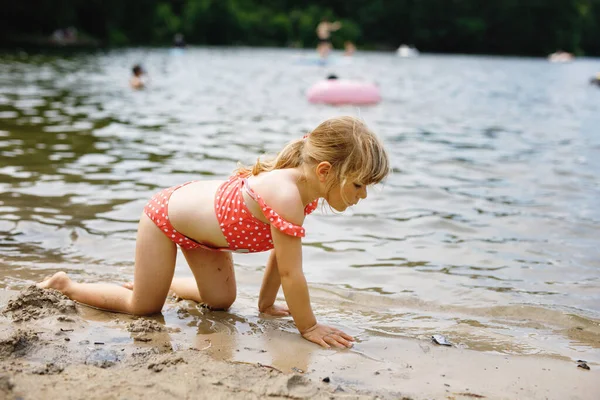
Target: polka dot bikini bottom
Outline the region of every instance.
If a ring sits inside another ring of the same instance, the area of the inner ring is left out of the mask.
[[[203,248],[217,251],[221,249],[212,248],[199,243],[176,231],[170,222],[168,214],[168,206],[169,200],[173,192],[182,187],[193,182],[188,182],[180,185],[165,189],[153,196],[144,208],[144,212],[167,237],[183,249],[190,249]]]

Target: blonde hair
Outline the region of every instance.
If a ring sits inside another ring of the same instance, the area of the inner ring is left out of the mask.
[[[373,132],[369,130],[365,123],[354,117],[346,116],[327,119],[305,137],[288,143],[278,154],[275,158],[265,159],[258,158],[255,164],[252,168],[241,166],[235,171],[240,175],[255,175],[277,169],[294,168],[304,165],[312,166],[324,161],[329,162],[332,166],[332,173],[327,183],[328,192],[335,184],[346,185],[349,181],[366,186],[379,183],[390,173],[389,159],[382,143]]]

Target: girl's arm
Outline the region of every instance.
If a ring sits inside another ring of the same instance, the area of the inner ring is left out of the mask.
[[[276,257],[278,270],[285,298],[295,323],[300,332],[302,332],[316,325],[316,320],[311,307],[308,287],[302,269],[302,258],[301,239],[298,237],[293,237],[281,232],[276,228],[272,226],[271,231]]]
[[[285,297],[296,326],[304,338],[325,347],[351,347],[352,337],[333,327],[318,324],[311,307],[308,286],[302,270],[302,250],[300,238],[287,235],[272,226],[271,233],[275,249],[276,263]]]
[[[280,276],[278,271],[277,260],[275,253],[275,251],[271,251],[263,278],[262,285],[260,290],[258,306],[260,312],[276,316],[282,316],[291,315],[287,306],[274,305],[274,303],[281,284]]]

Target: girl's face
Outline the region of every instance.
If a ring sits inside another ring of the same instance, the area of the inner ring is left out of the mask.
[[[321,193],[325,193],[325,199],[331,207],[337,211],[342,212],[350,206],[357,204],[361,199],[365,199],[367,196],[367,186],[348,178],[345,184],[338,183],[329,190],[327,192],[327,183],[328,179],[331,179],[332,167],[329,162],[323,161],[316,166],[314,171],[321,187]]]
[[[331,207],[337,211],[341,212],[346,210],[350,206],[357,204],[361,199],[365,199],[367,196],[367,190],[366,186],[359,183],[350,181],[343,185],[335,185],[330,191],[326,200]],[[345,198],[349,203],[344,202]]]

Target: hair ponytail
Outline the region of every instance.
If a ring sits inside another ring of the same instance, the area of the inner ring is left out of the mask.
[[[266,172],[278,169],[294,168],[300,166],[303,162],[303,151],[306,141],[302,139],[299,139],[287,144],[277,155],[274,159],[262,159],[259,157],[253,167],[248,167],[240,166],[236,169],[236,173],[244,176],[253,175],[257,175],[262,172]]]

